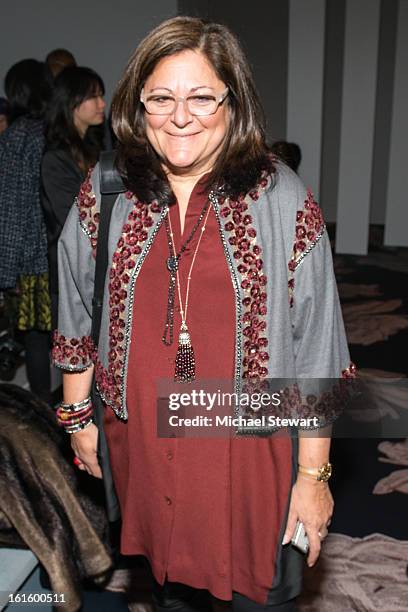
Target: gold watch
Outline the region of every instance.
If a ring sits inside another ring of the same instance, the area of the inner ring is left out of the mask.
[[[331,463],[327,462],[318,468],[309,468],[299,465],[298,464],[298,469],[299,473],[305,474],[314,477],[317,481],[326,482],[328,481],[332,474],[332,467]]]

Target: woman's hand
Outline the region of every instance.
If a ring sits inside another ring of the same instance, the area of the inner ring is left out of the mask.
[[[91,475],[97,478],[102,478],[102,473],[97,458],[97,451],[98,429],[93,423],[83,430],[73,434],[71,434],[71,445],[78,460],[76,463],[77,467],[81,470],[86,470]]]
[[[321,542],[327,534],[327,527],[330,523],[334,505],[332,496],[327,483],[314,480],[305,476],[299,475],[297,480],[292,489],[292,493],[286,529],[283,544],[289,543],[293,535],[297,520],[302,521],[309,540],[309,551],[307,559],[309,567],[313,566],[319,557],[321,546]]]

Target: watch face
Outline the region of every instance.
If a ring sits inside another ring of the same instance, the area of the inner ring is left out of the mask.
[[[320,469],[320,473],[318,479],[318,480],[326,482],[328,481],[332,473],[332,467],[330,463],[328,463],[323,465]]]

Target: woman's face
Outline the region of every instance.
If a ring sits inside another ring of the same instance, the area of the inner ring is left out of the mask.
[[[225,102],[219,106],[215,114],[204,116],[195,116],[190,113],[185,101],[178,101],[174,112],[170,115],[156,115],[145,112],[146,134],[150,143],[162,160],[165,167],[172,172],[184,174],[191,173],[195,174],[204,173],[211,169],[221,148],[227,132],[229,117],[228,104]],[[153,94],[187,98],[193,94],[219,96],[225,91],[227,85],[219,79],[203,54],[197,51],[187,50],[161,60],[146,81],[143,90],[144,99]]]
[[[87,130],[90,126],[99,125],[103,122],[105,118],[104,111],[106,104],[103,98],[102,92],[97,92],[97,94],[85,100],[74,109],[73,115],[74,123],[81,136],[84,136]]]

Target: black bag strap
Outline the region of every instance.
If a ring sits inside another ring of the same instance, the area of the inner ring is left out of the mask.
[[[108,265],[108,244],[110,223],[113,207],[118,195],[126,190],[121,177],[115,166],[116,151],[106,151],[101,153],[99,163],[99,172],[101,199],[99,225],[97,246],[94,288],[94,292],[92,304],[92,325],[91,336],[96,347],[99,341],[103,301],[106,273]]]
[[[92,305],[92,325],[91,336],[96,347],[99,342],[102,310],[105,281],[108,264],[108,244],[110,223],[113,208],[118,195],[125,191],[125,187],[115,165],[116,152],[111,151],[101,153],[99,164],[99,172],[101,199],[99,225],[96,255],[94,290]],[[96,388],[94,379],[93,384],[92,396],[94,407],[94,419],[98,429],[98,445],[97,450],[98,460],[102,470],[106,501],[106,506],[108,518],[111,523],[118,521],[120,517],[120,509],[113,481],[108,448],[103,426],[104,414],[104,407]]]

